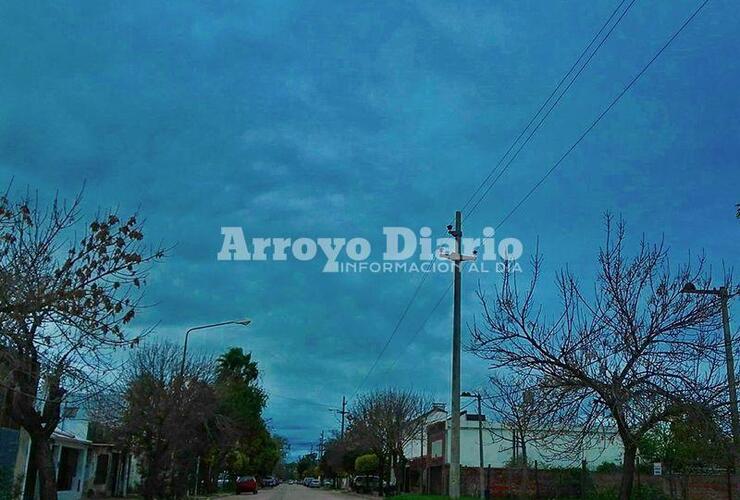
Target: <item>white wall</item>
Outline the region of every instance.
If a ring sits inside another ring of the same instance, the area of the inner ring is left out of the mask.
[[[411,438],[404,447],[404,456],[408,459],[420,457],[421,455],[426,453],[427,434],[426,427],[431,424],[445,419],[447,416],[447,412],[443,410],[433,410],[426,417],[424,426],[423,435],[424,449],[422,449],[422,438],[421,431]]]
[[[539,466],[562,467],[580,466],[580,459],[586,459],[588,469],[594,469],[605,461],[621,463],[623,450],[619,437],[615,435],[596,434],[582,454],[574,454],[567,457],[554,457],[547,452],[552,448],[543,443],[529,443],[527,447],[528,459],[530,463],[537,461]],[[507,436],[511,436],[511,431],[503,428],[499,423],[483,422],[484,466],[503,467],[512,457],[511,443],[499,438],[495,434]],[[477,421],[469,421],[462,414],[461,423],[461,465],[471,467],[479,467],[479,434]],[[446,458],[450,456],[450,442],[447,438]],[[567,444],[568,437],[560,438],[562,444]],[[447,420],[447,433],[449,437],[449,420]],[[492,427],[497,432],[491,433]]]

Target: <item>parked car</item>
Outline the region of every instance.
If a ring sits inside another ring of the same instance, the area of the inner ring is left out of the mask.
[[[257,486],[257,479],[253,476],[239,476],[236,480],[236,496],[243,492],[257,494],[258,489]]]
[[[262,479],[262,483],[263,487],[274,487],[278,485],[278,483],[276,479],[272,476],[267,476]]]
[[[308,486],[311,488],[317,488],[321,487],[321,481],[318,479],[314,478],[313,480],[312,478]]]
[[[370,493],[378,490],[380,482],[380,478],[377,476],[356,476],[352,482],[352,489],[357,492],[362,493]]]

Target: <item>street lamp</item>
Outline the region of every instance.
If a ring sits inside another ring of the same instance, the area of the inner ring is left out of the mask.
[[[481,405],[481,395],[478,393],[464,392],[460,395],[463,397],[471,397],[477,399],[479,447],[479,495],[481,500],[485,499],[485,490],[487,489],[485,486],[484,461],[483,446],[483,425],[482,423],[483,419]]]
[[[228,325],[241,325],[246,327],[251,323],[251,319],[247,318],[239,320],[234,320],[192,327],[186,331],[181,364],[180,369],[180,378],[184,378],[184,372],[187,350],[189,334],[194,331],[213,328]]]
[[[234,320],[197,326],[191,328],[186,331],[183,349],[183,353],[180,368],[180,383],[184,383],[184,372],[186,359],[189,334],[194,331],[213,328],[221,326],[232,325],[232,324],[237,325],[247,326],[251,323],[251,319],[247,318],[239,320]],[[198,492],[199,473],[200,465],[200,457],[198,454],[196,461],[194,496],[197,496]]]
[[[689,282],[685,284],[681,292],[683,293],[718,296],[720,299],[724,336],[724,342],[726,357],[726,367],[729,393],[733,442],[732,451],[731,455],[733,469],[736,464],[737,454],[740,447],[740,418],[738,411],[733,352],[730,330],[728,304],[730,296],[728,289],[724,286],[714,289],[701,290],[696,288],[694,284]]]

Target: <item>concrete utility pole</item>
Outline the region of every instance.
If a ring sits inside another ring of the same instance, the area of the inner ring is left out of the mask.
[[[335,408],[331,408],[330,411],[337,414],[341,415],[341,427],[340,436],[342,440],[344,438],[345,428],[345,416],[349,413],[346,409],[346,398],[347,397],[343,396],[341,410]]]
[[[348,412],[346,410],[346,398],[347,397],[343,396],[342,404],[341,417],[341,433],[340,435],[342,440],[344,438],[345,426],[345,416]]]
[[[474,260],[475,256],[462,256],[462,245],[461,212],[456,210],[454,230],[451,224],[447,226],[448,232],[455,240],[455,252],[441,254],[441,257],[451,260],[454,265],[454,301],[452,351],[451,398],[452,398],[450,440],[450,462],[449,497],[457,500],[460,496],[460,414],[461,340],[461,266],[463,261]]]
[[[736,468],[737,464],[738,452],[740,449],[740,417],[738,413],[738,406],[732,340],[730,331],[729,312],[728,304],[730,296],[728,289],[723,286],[718,289],[701,290],[697,289],[693,283],[687,283],[682,290],[683,293],[689,293],[707,295],[714,295],[720,297],[721,310],[724,334],[724,344],[726,356],[726,367],[728,383],[728,388],[730,404],[731,423],[733,438],[733,444],[731,452],[732,467]]]
[[[461,359],[461,282],[460,261],[454,261],[454,298],[453,321],[452,368],[452,405],[450,475],[449,492],[451,498],[457,500],[460,496],[460,412],[461,404],[460,399]],[[461,256],[461,239],[462,235],[461,224],[461,212],[457,210],[455,218],[455,230],[454,234],[456,253]]]

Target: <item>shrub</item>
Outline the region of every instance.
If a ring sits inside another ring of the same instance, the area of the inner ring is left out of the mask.
[[[367,474],[377,472],[379,466],[379,462],[378,457],[374,454],[366,454],[358,457],[355,461],[355,471],[360,474]]]
[[[596,468],[596,472],[603,473],[614,473],[621,472],[622,468],[621,465],[610,462],[604,462]]]

